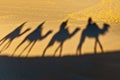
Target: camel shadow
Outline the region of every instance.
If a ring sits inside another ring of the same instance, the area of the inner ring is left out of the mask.
[[[46,50],[50,47],[56,42],[60,43],[58,47],[56,49],[53,55],[54,56],[55,56],[57,51],[60,49],[59,55],[60,54],[59,56],[61,56],[62,50],[63,50],[63,46],[64,42],[74,36],[74,35],[81,29],[77,28],[71,33],[69,33],[69,31],[67,27],[66,28],[68,21],[67,19],[66,21],[65,21],[61,23],[59,31],[54,35],[50,41],[47,46],[44,50],[42,56],[44,56],[46,52]]]
[[[2,38],[0,41],[0,46],[2,46],[3,45],[2,49],[0,50],[0,53],[7,49],[11,44],[13,42],[14,39],[18,38],[18,37],[22,36],[24,34],[27,32],[31,29],[29,28],[24,31],[24,32],[21,33],[21,31],[23,27],[27,22],[22,23],[19,27],[16,28],[15,30],[12,31],[12,32],[5,36],[5,37]],[[4,44],[6,42],[6,44]],[[3,44],[4,44],[4,45]]]
[[[35,44],[38,40],[42,40],[48,36],[48,35],[52,33],[52,31],[51,30],[46,33],[45,35],[42,35],[42,30],[43,28],[42,27],[45,22],[42,22],[36,29],[26,36],[24,40],[16,47],[12,55],[13,57],[15,53],[21,45],[23,45],[27,40],[29,42],[28,45],[25,46],[25,47],[19,55],[20,57],[24,51],[30,46],[29,50],[28,51],[26,56],[28,56],[28,55]]]
[[[99,39],[99,35],[103,35],[107,32],[109,27],[110,27],[110,25],[106,23],[103,24],[103,28],[101,30],[99,27],[95,22],[93,24],[92,19],[93,18],[89,18],[88,21],[88,23],[86,27],[82,32],[82,33],[79,44],[78,45],[76,52],[77,55],[81,55],[82,46],[85,41],[85,39],[86,37],[91,38],[95,38],[94,52],[96,55],[97,49],[97,42],[99,44],[102,54],[104,51],[102,45]]]

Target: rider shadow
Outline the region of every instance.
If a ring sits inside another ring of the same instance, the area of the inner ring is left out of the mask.
[[[42,35],[42,30],[43,28],[42,27],[45,22],[44,22],[40,24],[36,29],[26,36],[24,40],[16,47],[12,55],[13,57],[15,53],[19,48],[19,47],[25,43],[27,40],[29,42],[28,45],[25,46],[25,47],[19,55],[20,57],[24,51],[29,47],[30,47],[28,51],[26,56],[28,56],[28,55],[37,41],[39,40],[43,40],[45,38],[50,34],[53,32],[51,30],[49,31],[44,35]]]
[[[94,52],[96,55],[97,49],[97,42],[99,44],[102,54],[104,51],[102,45],[99,39],[99,35],[103,35],[107,32],[109,27],[110,27],[110,25],[105,23],[104,22],[103,27],[101,30],[97,24],[92,22],[92,18],[89,18],[88,21],[88,23],[86,27],[82,32],[82,33],[79,44],[78,45],[76,52],[76,55],[81,55],[82,46],[85,41],[86,37],[91,38],[95,38]]]
[[[21,31],[23,27],[27,22],[25,22],[18,27],[10,33],[1,39],[0,41],[0,46],[2,46],[3,45],[2,49],[0,50],[0,53],[7,49],[11,44],[15,38],[16,39],[18,37],[22,36],[24,34],[30,30],[30,28],[26,29],[24,32],[21,33]],[[6,42],[6,44],[4,44]],[[4,44],[4,45],[3,44]]]
[[[52,46],[54,46],[52,45],[56,42],[60,43],[58,47],[56,49],[53,55],[54,57],[56,53],[60,48],[60,50],[59,54],[61,54],[58,56],[61,56],[62,51],[64,42],[74,36],[74,35],[81,29],[77,28],[71,33],[69,33],[69,31],[67,27],[66,28],[68,21],[67,19],[66,21],[65,21],[61,23],[59,31],[54,35],[50,41],[47,46],[44,50],[42,56],[44,57],[45,54],[47,49]]]

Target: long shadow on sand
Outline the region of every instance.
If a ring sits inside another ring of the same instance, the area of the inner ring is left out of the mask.
[[[28,56],[28,55],[32,49],[33,47],[36,44],[37,41],[40,41],[46,38],[49,35],[52,33],[52,30],[48,31],[46,34],[42,35],[42,31],[43,31],[43,25],[44,25],[45,21],[40,24],[36,29],[26,36],[24,40],[15,49],[14,52],[12,53],[12,57],[15,53],[20,47],[21,46],[27,41],[29,42],[28,45],[25,46],[25,48],[21,51],[21,53],[18,55],[21,56],[22,54],[28,48],[30,49],[28,51],[26,56]],[[29,47],[30,47],[30,48]]]
[[[68,22],[68,20],[64,21],[61,23],[59,31],[56,33],[55,34],[51,39],[50,41],[44,50],[42,56],[45,56],[45,54],[48,48],[49,48],[54,45],[55,42],[61,43],[59,45],[54,52],[53,56],[55,56],[57,51],[60,50],[59,52],[59,56],[61,56],[63,49],[63,45],[65,42],[67,40],[73,37],[80,29],[81,28],[77,28],[71,33],[69,33],[69,30],[67,26]]]
[[[72,56],[56,57],[35,57],[27,58],[13,57],[1,56],[0,59],[0,80],[120,80],[120,75],[119,77],[120,69],[120,51],[113,51],[111,52],[106,52],[105,54],[99,53],[101,54],[95,54],[91,53],[91,55]]]
[[[85,41],[86,37],[90,38],[94,38],[95,40],[94,52],[96,55],[97,49],[97,45],[98,43],[101,50],[102,54],[104,51],[102,45],[99,39],[100,34],[101,35],[105,35],[105,34],[108,30],[110,26],[109,24],[105,23],[103,24],[103,28],[102,29],[98,27],[100,26],[97,25],[97,23],[93,22],[91,16],[88,20],[88,23],[86,27],[82,32],[79,44],[78,45],[76,52],[77,55],[81,55],[82,48],[83,44]]]
[[[14,40],[19,37],[23,35],[31,29],[29,28],[25,30],[25,31],[21,33],[21,31],[23,27],[27,22],[25,22],[23,23],[11,32],[4,37],[0,40],[0,46],[2,46],[4,44],[4,45],[2,48],[1,50],[0,48],[0,53],[7,49],[11,44],[13,41]],[[7,42],[6,43],[5,45],[4,43]]]

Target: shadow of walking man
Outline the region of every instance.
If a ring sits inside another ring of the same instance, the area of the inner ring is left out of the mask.
[[[10,46],[14,39],[16,39],[16,38],[21,36],[26,33],[26,32],[30,30],[29,28],[24,31],[25,32],[20,33],[23,27],[27,22],[25,22],[22,24],[10,33],[0,40],[0,45],[1,47],[3,43],[4,44],[7,40],[7,42],[2,48],[0,51],[0,53],[5,50]]]
[[[34,31],[27,35],[25,38],[16,48],[15,51],[13,52],[12,56],[15,54],[16,51],[17,51],[17,49],[23,44],[24,44],[26,41],[29,41],[29,44],[23,49],[22,52],[19,54],[20,57],[24,51],[30,46],[30,48],[29,49],[26,56],[28,56],[28,55],[33,47],[38,40],[42,40],[47,37],[49,34],[53,32],[51,30],[46,33],[45,35],[42,35],[42,29],[43,29],[42,27],[45,22],[42,23]],[[30,45],[31,45],[31,46]]]
[[[68,21],[67,19],[66,21],[62,22],[61,26],[60,24],[60,29],[59,30],[52,38],[47,46],[44,50],[42,56],[44,56],[47,49],[52,46],[55,42],[59,42],[60,44],[56,49],[53,56],[55,56],[56,52],[60,49],[59,55],[60,54],[59,56],[61,56],[63,45],[64,42],[68,39],[69,39],[75,35],[75,34],[81,29],[77,28],[71,33],[70,34],[68,28],[66,28]]]
[[[94,51],[96,55],[97,43],[98,43],[103,54],[104,51],[101,43],[99,40],[99,35],[103,35],[107,32],[110,25],[105,23],[104,22],[103,27],[104,28],[100,29],[97,24],[92,22],[92,18],[89,18],[88,21],[88,23],[86,27],[83,31],[80,39],[80,42],[77,48],[76,53],[77,55],[81,55],[81,52],[82,46],[84,42],[86,37],[91,38],[95,38],[95,42]]]

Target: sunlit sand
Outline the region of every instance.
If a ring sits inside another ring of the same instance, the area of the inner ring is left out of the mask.
[[[12,43],[9,48],[2,52],[1,55],[7,55],[11,56],[15,49],[27,35],[35,29],[38,25],[44,21],[46,21],[46,22],[43,26],[43,31],[42,33],[43,35],[50,30],[53,30],[52,34],[51,34],[43,40],[41,41],[37,41],[28,56],[41,56],[45,48],[48,44],[50,40],[53,36],[59,29],[61,23],[66,20],[69,19],[67,27],[69,28],[69,32],[73,32],[75,28],[79,27],[80,28],[81,28],[79,32],[70,39],[64,42],[63,49],[62,55],[76,55],[76,49],[78,45],[81,35],[82,30],[86,27],[87,23],[89,17],[92,17],[93,21],[97,23],[101,29],[104,23],[106,23],[110,25],[110,29],[109,30],[105,35],[101,36],[100,35],[100,40],[103,47],[104,51],[107,51],[120,50],[119,45],[120,47],[120,36],[119,38],[120,32],[120,11],[119,6],[120,8],[120,4],[119,0],[92,0],[94,1],[88,0],[81,0],[77,1],[73,0],[65,0],[61,1],[53,0],[54,1],[46,0],[37,0],[35,1],[31,0],[28,2],[27,0],[23,1],[19,1],[11,0],[12,1],[5,0],[1,0],[0,5],[0,27],[1,25],[0,34],[0,39],[1,39],[12,31],[25,21],[27,21],[27,22],[21,32],[22,32],[28,28],[31,28],[31,30],[25,34],[20,37],[15,39]],[[84,54],[88,52],[94,52],[94,44],[95,38],[91,39],[87,38],[82,48],[82,54]],[[48,56],[48,55],[52,56],[55,50],[55,49],[59,44],[56,42],[53,46],[48,49],[45,55]],[[29,42],[25,42],[19,49],[14,56],[18,56],[20,53],[28,43]],[[21,55],[22,56],[26,56],[27,52],[27,50]],[[97,52],[101,52],[100,48],[98,46],[97,48]],[[59,50],[58,52],[55,56],[59,56]],[[0,46],[0,50],[2,47],[4,46]]]

